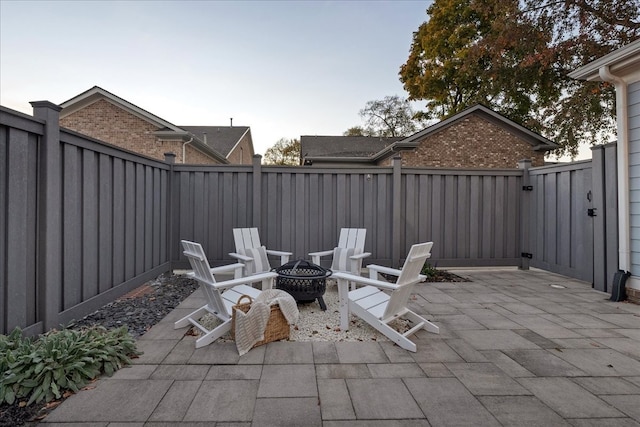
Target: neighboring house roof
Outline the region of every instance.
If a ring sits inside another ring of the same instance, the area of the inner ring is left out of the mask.
[[[228,157],[234,148],[238,145],[245,135],[250,135],[250,128],[247,126],[179,126],[183,129],[194,135],[199,139],[209,145],[214,145],[216,150]]]
[[[235,127],[201,126],[177,126],[105,90],[96,86],[60,104],[63,109],[60,114],[61,119],[99,100],[104,99],[112,103],[133,115],[152,124],[157,127],[156,136],[168,139],[179,139],[185,142],[191,140],[192,145],[222,163],[229,163],[228,156],[245,135],[250,135],[250,127],[242,126]],[[207,140],[203,139],[206,132]],[[251,139],[251,146],[254,144]]]
[[[477,104],[462,111],[444,120],[408,137],[393,138],[325,136],[319,137],[301,136],[301,155],[305,162],[361,162],[374,163],[391,156],[396,152],[414,149],[428,136],[456,123],[472,114],[478,115],[487,120],[507,129],[529,143],[534,151],[546,151],[558,148],[557,144],[522,126],[481,104]]]
[[[300,140],[301,148],[301,156],[305,159],[313,160],[319,158],[339,158],[352,161],[355,159],[367,159],[376,153],[393,143],[403,139],[402,137],[380,137],[358,136],[301,136]]]

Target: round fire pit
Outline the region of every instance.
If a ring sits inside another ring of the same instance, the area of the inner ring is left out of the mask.
[[[293,261],[273,269],[278,275],[276,279],[276,289],[280,289],[289,293],[298,302],[311,302],[317,299],[322,311],[326,310],[326,305],[323,298],[326,288],[326,280],[333,272],[320,266],[301,259],[302,260]]]

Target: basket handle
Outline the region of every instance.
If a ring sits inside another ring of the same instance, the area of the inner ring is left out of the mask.
[[[252,303],[253,301],[252,297],[248,295],[244,294],[242,295],[241,295],[237,301],[237,305],[240,305],[242,300],[246,298],[247,299],[249,300],[249,303]]]

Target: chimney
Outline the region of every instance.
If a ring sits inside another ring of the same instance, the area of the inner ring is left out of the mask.
[[[230,125],[232,128],[233,124],[233,118],[230,118]]]
[[[207,134],[205,131],[203,134],[203,141],[206,145],[207,141]]]

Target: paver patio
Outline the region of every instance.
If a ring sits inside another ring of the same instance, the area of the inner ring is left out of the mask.
[[[442,328],[439,336],[422,331],[415,336],[418,352],[410,353],[388,342],[274,342],[239,357],[234,343],[217,342],[196,351],[193,337],[173,329],[173,321],[202,303],[198,290],[138,341],[139,348],[145,352],[133,365],[95,383],[95,387],[68,398],[41,422],[46,425],[135,426],[203,425],[212,426],[486,426],[640,426],[640,305],[609,302],[607,294],[592,290],[589,284],[539,270],[481,269],[453,271],[473,282],[420,284],[411,308]]]

